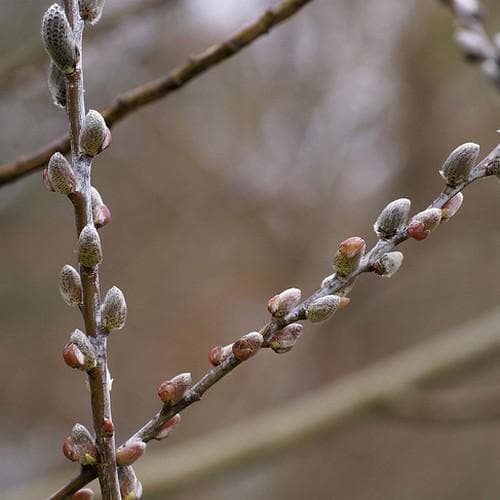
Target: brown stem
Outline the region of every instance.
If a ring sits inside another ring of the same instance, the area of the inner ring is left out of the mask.
[[[389,252],[398,245],[409,238],[406,229],[390,239],[379,240],[363,259],[356,271],[345,277],[336,277],[326,286],[319,289],[297,306],[284,318],[278,320],[274,318],[259,331],[265,339],[263,346],[268,347],[269,341],[273,334],[285,326],[301,319],[305,319],[305,308],[308,303],[320,297],[343,291],[360,273],[371,272],[373,262],[383,254]],[[228,374],[241,363],[232,354],[224,362],[208,371],[184,396],[175,406],[164,405],[156,415],[122,445],[123,446],[130,441],[140,440],[147,442],[154,439],[161,427],[175,415],[201,399],[205,392]],[[494,174],[493,168],[500,154],[500,143],[472,170],[469,180],[452,188],[448,186],[437,196],[430,206],[440,208],[458,193],[471,183]],[[96,471],[91,478],[89,473],[85,471],[89,481],[97,477]],[[65,497],[57,495],[49,498],[57,500]],[[78,489],[71,489],[72,493]]]
[[[101,112],[109,128],[130,114],[148,104],[158,100],[179,89],[196,77],[239,52],[272,29],[292,16],[312,0],[284,0],[274,8],[268,10],[255,21],[225,40],[208,48],[204,51],[189,58],[187,62],[173,69],[163,77],[130,90],[117,96],[110,105]],[[0,186],[14,181],[39,169],[43,168],[53,154],[58,151],[62,153],[69,151],[69,136],[65,135],[44,146],[33,153],[23,156],[11,163],[0,165]]]
[[[86,333],[91,339],[96,352],[97,364],[88,374],[91,396],[91,403],[98,456],[97,469],[103,500],[120,500],[120,495],[115,456],[114,434],[105,431],[104,424],[106,420],[112,421],[110,393],[110,378],[107,366],[107,338],[99,333],[100,311],[99,266],[87,267],[80,265],[80,272],[83,294],[83,303],[81,309],[85,325]],[[74,32],[76,42],[80,52],[80,61],[76,71],[67,77],[67,110],[70,127],[70,139],[72,162],[77,179],[77,192],[70,197],[74,206],[76,227],[78,236],[85,225],[93,223],[90,186],[91,168],[91,159],[79,152],[79,137],[85,114],[83,79],[81,64],[83,22],[79,17],[78,0],[64,0],[66,13]]]

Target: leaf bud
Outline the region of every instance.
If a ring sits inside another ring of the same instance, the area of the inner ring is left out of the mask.
[[[100,113],[94,110],[89,110],[84,120],[83,126],[80,135],[80,147],[83,153],[91,157],[95,156],[104,150],[110,144],[111,138],[110,132],[106,124],[104,119]]]
[[[159,440],[161,440],[167,438],[174,429],[179,423],[181,420],[181,416],[180,414],[176,414],[164,424],[161,427],[154,439]]]
[[[347,276],[356,270],[359,265],[361,259],[365,253],[366,245],[365,241],[359,237],[350,237],[341,243],[335,256],[333,261],[333,265],[338,275],[343,277]]]
[[[298,339],[302,336],[303,332],[303,326],[298,323],[291,323],[281,330],[278,331],[273,334],[270,340],[270,346],[273,351],[279,354],[285,353],[291,350],[294,346]]]
[[[67,96],[66,81],[65,76],[57,66],[51,61],[49,66],[48,75],[48,86],[50,94],[55,105],[65,108],[67,101]]]
[[[104,6],[105,0],[79,0],[79,9],[81,18],[87,23],[94,25],[100,20]]]
[[[82,302],[82,287],[79,273],[70,265],[64,265],[60,272],[59,281],[59,291],[65,303],[70,306],[80,305]]]
[[[95,351],[88,337],[80,330],[76,328],[70,337],[70,343],[74,344],[85,357],[85,365],[83,369],[87,371],[91,370],[96,367],[97,361]]]
[[[52,155],[49,161],[47,168],[47,175],[48,181],[53,191],[67,195],[75,191],[76,185],[76,180],[75,175],[71,166],[64,156],[61,153],[57,152]]]
[[[439,172],[440,174],[449,186],[454,187],[463,182],[467,181],[471,170],[477,160],[480,150],[480,146],[477,144],[469,142],[461,145],[451,152],[443,164]]]
[[[380,239],[389,238],[395,235],[397,231],[403,227],[406,224],[410,210],[411,204],[410,199],[402,198],[389,203],[381,212],[374,225],[374,230]]]
[[[208,357],[209,363],[214,366],[218,366],[229,357],[232,353],[232,348],[233,344],[229,344],[225,346],[215,346],[209,350]]]
[[[85,356],[74,343],[69,343],[65,345],[63,352],[63,358],[65,362],[68,366],[72,368],[81,370],[85,370],[86,366],[86,360]]]
[[[94,491],[89,488],[85,488],[79,490],[69,498],[72,500],[93,500],[95,497]]]
[[[42,36],[45,48],[50,57],[56,66],[65,74],[70,74],[75,71],[78,58],[78,50],[74,40],[73,32],[62,7],[59,4],[55,3],[48,8],[42,19]]]
[[[103,328],[108,332],[122,329],[125,324],[127,313],[127,307],[124,295],[118,287],[114,286],[106,292],[101,311],[101,323]]]
[[[76,453],[71,436],[67,436],[63,442],[62,449],[64,456],[69,460],[73,462],[77,462],[78,460],[78,456]]]
[[[427,238],[440,223],[441,219],[441,209],[437,208],[429,208],[413,216],[413,217],[408,226],[407,231],[409,236],[417,240],[422,240]]]
[[[86,267],[93,267],[99,264],[102,260],[102,248],[100,239],[98,233],[93,224],[87,224],[82,230],[79,238],[78,259],[81,264]]]
[[[403,261],[403,254],[397,250],[393,252],[389,252],[383,255],[377,260],[373,266],[375,272],[380,275],[389,278],[393,276],[399,269]]]
[[[163,403],[170,405],[174,405],[178,403],[192,384],[192,378],[191,373],[181,373],[173,378],[162,383],[159,388],[158,394]]]
[[[277,318],[281,318],[285,316],[300,302],[301,298],[301,290],[297,288],[289,288],[271,298],[268,302],[268,310],[271,314],[273,316]]]
[[[243,336],[235,342],[232,346],[232,352],[236,359],[242,362],[245,361],[251,357],[256,354],[261,347],[263,342],[263,336],[258,332],[252,332]]]
[[[131,466],[125,466],[118,469],[118,477],[120,489],[121,496],[122,500],[138,500],[141,498],[143,490],[142,486],[140,482],[137,478],[133,469]]]
[[[92,186],[91,189],[91,199],[93,219],[95,227],[98,229],[106,225],[110,222],[111,218],[111,213],[109,209],[103,202],[102,198],[100,194],[96,188]]]
[[[443,206],[441,210],[441,222],[446,222],[456,214],[460,208],[463,202],[463,193],[459,192],[454,196],[447,202]]]
[[[130,441],[121,446],[116,452],[116,461],[118,466],[128,466],[133,464],[137,460],[145,453],[146,449],[146,444],[142,441]]]
[[[325,320],[332,316],[337,310],[346,306],[350,301],[350,299],[336,295],[328,295],[317,299],[307,305],[305,310],[306,318],[312,322],[320,322]]]
[[[97,461],[96,458],[97,454],[95,444],[95,440],[85,426],[78,423],[74,425],[71,434],[71,438],[75,452],[81,465],[95,465]]]

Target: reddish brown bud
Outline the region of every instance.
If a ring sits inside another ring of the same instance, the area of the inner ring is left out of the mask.
[[[105,417],[103,420],[103,430],[106,435],[111,436],[114,434],[114,425],[111,419]]]
[[[97,461],[96,458],[97,454],[94,439],[88,430],[81,424],[77,423],[74,426],[71,433],[71,438],[76,456],[81,465],[95,465]]]
[[[85,357],[85,364],[83,368],[84,370],[89,371],[96,367],[97,361],[95,351],[89,339],[83,332],[77,329],[70,335],[70,343],[74,344],[78,349]]]
[[[274,317],[281,318],[285,316],[300,302],[301,298],[301,290],[297,288],[289,288],[271,298],[268,302],[268,310]]]
[[[85,356],[78,348],[74,343],[69,343],[64,347],[63,354],[63,358],[65,362],[68,366],[72,368],[81,370],[85,370],[86,363]]]
[[[292,323],[281,330],[274,333],[270,340],[270,346],[273,351],[279,354],[285,353],[291,350],[294,346],[298,339],[302,336],[303,332],[303,326],[298,323]]]
[[[62,451],[66,458],[71,461],[76,462],[78,461],[78,456],[74,448],[73,443],[71,436],[68,436],[63,442]]]
[[[156,440],[161,440],[167,438],[174,429],[179,423],[181,420],[181,416],[180,414],[176,414],[164,424],[163,425],[158,432],[155,437]]]
[[[362,238],[356,237],[352,237],[345,240],[340,244],[337,252],[334,258],[333,265],[336,271],[339,276],[347,276],[357,269],[359,263],[365,252],[366,244]]]
[[[263,342],[263,336],[258,332],[252,332],[243,336],[235,342],[232,346],[232,352],[235,357],[240,361],[244,361],[256,354],[261,347]]]
[[[95,496],[94,491],[88,488],[86,488],[78,491],[73,495],[71,496],[71,500],[93,500]]]
[[[422,240],[428,237],[431,233],[439,224],[441,220],[441,210],[437,208],[429,208],[415,215],[410,222],[407,229],[409,236],[417,240]]]
[[[446,203],[443,206],[441,211],[442,215],[441,218],[441,222],[446,222],[457,213],[461,206],[463,202],[463,195],[460,191]]]
[[[208,354],[208,359],[210,364],[214,366],[218,366],[232,354],[232,349],[233,343],[225,346],[215,346],[211,348]]]
[[[192,378],[191,373],[181,373],[175,377],[162,383],[159,388],[158,393],[159,397],[165,404],[174,405],[178,403],[192,384]]]
[[[128,442],[121,446],[116,452],[116,461],[118,466],[128,466],[133,464],[137,460],[145,453],[146,449],[146,444],[142,441],[131,441],[133,442]]]
[[[141,498],[143,490],[141,483],[138,480],[132,467],[128,466],[126,467],[122,467],[118,469],[118,475],[121,497],[122,495],[122,500],[137,500]]]

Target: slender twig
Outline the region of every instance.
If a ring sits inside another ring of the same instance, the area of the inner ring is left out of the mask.
[[[93,419],[98,457],[97,470],[103,498],[107,500],[120,500],[120,496],[115,458],[115,449],[114,434],[105,429],[105,420],[112,422],[110,394],[110,378],[107,365],[107,338],[99,331],[100,315],[99,266],[87,267],[80,264],[80,272],[83,295],[83,303],[81,309],[87,335],[93,338],[93,344],[97,358],[97,366],[88,372]],[[78,0],[64,0],[66,14],[71,25],[80,55],[80,60],[75,71],[67,76],[67,111],[70,124],[70,138],[72,162],[77,180],[77,191],[70,198],[74,206],[76,227],[78,236],[86,225],[94,224],[91,203],[91,158],[81,153],[79,145],[79,138],[85,115],[82,63],[82,42],[84,23],[79,16]]]
[[[319,289],[295,307],[283,318],[273,317],[271,321],[262,328],[260,332],[264,339],[263,347],[269,347],[270,340],[275,333],[281,330],[286,326],[299,320],[306,319],[306,309],[308,305],[322,297],[342,292],[347,289],[360,274],[373,271],[373,265],[381,257],[409,238],[406,224],[392,237],[387,239],[381,238],[363,258],[355,271],[344,277],[335,275],[330,279]],[[175,415],[201,399],[208,389],[214,385],[241,363],[232,353],[219,365],[208,371],[183,397],[176,405],[165,404],[154,417],[124,443],[120,448],[131,442],[139,440],[147,442],[155,438],[162,427]],[[500,143],[481,161],[472,169],[467,181],[462,182],[453,187],[447,185],[429,206],[435,208],[441,208],[457,194],[470,184],[478,180],[493,175],[498,172],[498,163],[500,156]],[[50,498],[55,500],[63,497],[55,495]]]
[[[156,101],[179,89],[196,77],[239,52],[272,29],[292,16],[312,0],[284,0],[275,7],[268,10],[255,21],[225,40],[212,46],[200,53],[189,58],[187,62],[171,70],[166,76],[132,89],[117,96],[110,105],[101,111],[109,128],[130,114],[146,105]],[[65,135],[53,141],[31,154],[23,156],[11,163],[0,165],[0,186],[14,181],[39,169],[43,168],[53,154],[58,151],[62,153],[69,151],[69,137]]]

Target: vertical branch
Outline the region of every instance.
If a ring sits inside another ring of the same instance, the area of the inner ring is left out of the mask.
[[[80,268],[83,296],[83,302],[81,309],[85,325],[86,333],[91,339],[96,352],[97,366],[88,372],[93,419],[98,457],[97,469],[103,500],[120,500],[120,496],[115,455],[115,445],[111,409],[111,381],[107,365],[107,339],[105,333],[100,331],[100,293],[98,265],[88,267],[81,264]],[[79,16],[78,0],[63,0],[67,17],[72,27],[79,56],[79,61],[75,71],[67,76],[67,110],[70,127],[70,137],[72,164],[76,175],[77,189],[70,197],[74,207],[77,236],[87,225],[94,225],[91,202],[91,174],[92,158],[80,152],[79,139],[85,116],[82,64],[82,40],[84,23]]]

